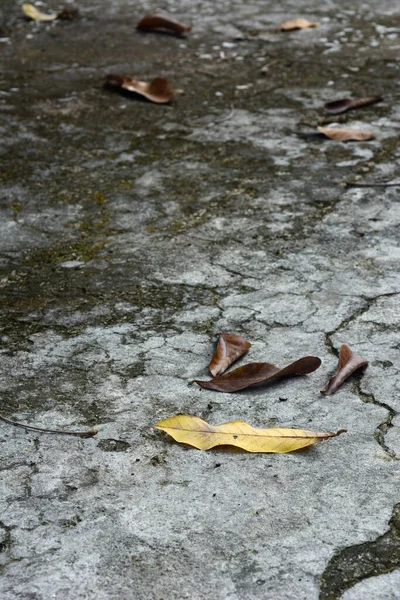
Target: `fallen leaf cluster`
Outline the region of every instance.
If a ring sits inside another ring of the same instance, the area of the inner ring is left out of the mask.
[[[345,433],[347,429],[340,429],[336,432],[314,432],[309,430],[277,427],[269,428],[255,428],[245,422],[238,420],[218,425],[211,425],[198,417],[190,415],[177,415],[155,423],[155,427],[164,431],[180,443],[185,443],[204,451],[219,446],[234,446],[246,451],[256,453],[287,453],[305,448],[318,442]],[[252,346],[249,342],[237,334],[220,334],[216,350],[209,366],[211,373],[218,375],[208,382],[195,380],[203,388],[226,392],[238,391],[277,378],[296,375],[306,375],[316,370],[322,362],[319,358],[310,356],[304,357],[281,369],[270,363],[250,363],[223,375],[226,369]],[[341,345],[339,353],[339,361],[335,372],[321,393],[332,395],[355,370],[368,365],[368,361],[353,354],[348,345]],[[88,438],[98,434],[96,429],[84,431],[70,431],[42,428],[14,421],[0,414],[0,420],[11,425],[38,432]]]
[[[154,103],[159,104],[169,103],[181,90],[173,89],[165,78],[157,77],[149,82],[141,81],[126,75],[110,75],[106,77],[106,84],[122,92],[130,92],[134,95],[141,96]],[[167,15],[152,13],[143,17],[137,24],[136,28],[139,32],[167,34],[180,37],[191,31],[191,26],[176,20]],[[342,128],[330,127],[318,127],[318,131],[324,138],[339,142],[368,140],[374,137],[373,131],[362,131],[349,128]],[[382,100],[381,95],[356,99],[345,98],[326,103],[325,110],[331,114],[340,114],[344,112],[373,104]],[[60,13],[46,14],[40,11],[32,3],[23,3],[23,12],[29,18],[38,22],[48,22],[57,19],[72,19],[78,15],[78,10],[74,8],[65,8]],[[281,32],[288,32],[318,27],[320,23],[312,22],[304,18],[294,18],[282,22],[277,29]]]
[[[257,429],[242,421],[234,421],[218,425],[210,425],[198,417],[187,415],[177,415],[156,423],[155,427],[166,432],[179,442],[189,444],[199,449],[205,450],[222,445],[236,446],[250,452],[268,452],[283,453],[301,449],[346,431],[342,429],[336,432],[319,433],[307,430],[279,428]],[[200,388],[226,393],[232,393],[287,377],[309,375],[321,366],[321,359],[313,356],[302,357],[282,368],[267,362],[249,363],[227,372],[230,367],[251,348],[251,343],[238,335],[230,333],[220,333],[217,346],[209,366],[212,379],[208,381],[193,380]],[[127,75],[108,74],[105,82],[117,90],[143,97],[153,103],[162,104],[170,102],[181,90],[173,89],[166,78],[158,77],[149,82],[138,80]],[[327,395],[332,395],[355,370],[368,365],[368,361],[354,355],[348,346],[342,345],[339,352],[339,360],[335,373],[320,393]],[[168,16],[155,13],[147,15],[139,21],[136,27],[139,32],[168,34],[180,37],[189,32],[191,27]],[[338,142],[368,140],[375,136],[371,131],[362,131],[348,128],[327,126],[318,128],[318,132],[327,138]],[[326,103],[324,107],[329,114],[335,115],[374,104],[382,100],[381,95],[355,99],[343,98]],[[59,19],[72,19],[78,17],[78,9],[66,8],[57,13],[45,14],[30,3],[24,3],[22,8],[26,17],[37,22],[49,22]],[[78,432],[43,429],[13,421],[1,415],[0,420],[13,425],[36,431],[90,437],[96,434],[96,430]],[[318,27],[319,23],[310,22],[302,17],[285,21],[279,25],[278,31],[287,32]]]
[[[362,131],[349,128],[323,127],[318,127],[318,132],[328,139],[341,142],[352,141],[362,141],[370,139],[374,137],[373,133],[369,131]],[[344,112],[377,103],[382,100],[382,96],[373,96],[357,99],[345,98],[326,103],[324,107],[327,112],[331,114],[340,114]],[[317,27],[320,23],[314,23],[302,18],[287,20],[279,25],[278,30],[284,32],[302,29]]]
[[[182,93],[182,90],[172,89],[167,79],[162,77],[158,77],[149,82],[140,81],[125,75],[113,75],[111,74],[106,76],[106,83],[121,91],[127,91],[145,98],[151,102],[159,104],[164,104],[170,102],[177,94]],[[144,17],[137,25],[137,30],[143,32],[166,33],[178,36],[190,31],[191,27],[173,19],[167,15],[155,14],[151,14]],[[25,16],[37,22],[49,22],[59,19],[72,19],[78,17],[78,9],[74,8],[65,8],[58,13],[46,14],[37,9],[32,3],[24,3],[22,7]]]
[[[354,141],[362,141],[371,139],[375,137],[373,132],[349,128],[333,127],[318,127],[318,132],[325,136],[327,138],[332,140],[341,142]],[[341,114],[345,112],[374,104],[380,102],[382,99],[381,95],[356,99],[344,98],[327,103],[323,106],[327,112],[331,114]]]
[[[152,102],[160,104],[170,102],[177,94],[182,93],[182,90],[172,89],[168,81],[164,78],[158,77],[149,83],[135,80],[127,76],[115,75],[107,75],[107,83],[112,85],[118,89],[128,91],[142,96]],[[177,36],[181,36],[185,33],[190,31],[191,27],[173,19],[169,16],[157,14],[150,14],[141,19],[137,26],[137,30],[142,32],[165,33]]]
[[[341,429],[337,432],[318,433],[307,430],[279,428],[257,429],[242,421],[235,421],[214,426],[207,423],[198,417],[189,415],[177,415],[156,423],[155,427],[166,432],[179,442],[189,444],[199,449],[205,450],[222,445],[233,445],[250,452],[262,452],[285,453],[304,448],[319,441],[334,437],[347,430]],[[264,362],[246,364],[227,373],[224,372],[251,347],[251,343],[238,335],[223,332],[219,337],[217,347],[209,366],[210,371],[214,378],[209,381],[194,380],[190,383],[197,383],[201,388],[222,392],[233,393],[275,379],[291,376],[306,375],[316,370],[321,364],[321,359],[313,356],[303,357],[283,368]],[[339,353],[339,361],[335,373],[320,393],[332,395],[354,371],[368,365],[367,361],[353,354],[348,345],[341,345]]]

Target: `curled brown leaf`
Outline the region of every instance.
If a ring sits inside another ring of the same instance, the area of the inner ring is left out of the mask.
[[[380,102],[382,100],[382,96],[375,96],[362,98],[357,99],[345,98],[330,102],[325,104],[324,107],[326,111],[332,114],[340,114],[350,110],[358,108]]]
[[[229,366],[241,356],[251,347],[251,343],[246,340],[242,337],[238,335],[226,333],[221,333],[218,342],[216,350],[209,366],[210,371],[213,377],[220,375],[229,368]]]
[[[322,394],[330,395],[334,393],[353,372],[360,368],[368,365],[368,360],[363,359],[358,356],[354,355],[350,348],[344,344],[340,346],[339,355],[339,361],[334,374],[326,385],[321,391]]]
[[[346,128],[322,127],[318,126],[318,131],[330,139],[337,141],[343,142],[348,141],[359,141],[368,140],[374,137],[373,132],[362,131]]]
[[[165,16],[157,14],[151,14],[144,17],[137,25],[137,29],[141,31],[150,31],[168,33],[176,35],[180,35],[191,30],[191,27],[173,19],[168,16]]]
[[[264,383],[274,378],[278,378],[297,375],[305,375],[314,371],[320,366],[321,362],[319,358],[311,356],[306,356],[294,362],[282,369],[272,364],[263,362],[257,363],[249,363],[234,370],[226,374],[208,381],[195,380],[190,383],[197,383],[200,387],[217,391],[229,393],[241,390],[260,383]]]
[[[135,80],[130,77],[110,74],[111,75],[107,75],[107,83],[117,88],[138,94],[155,103],[167,103],[181,90],[173,90],[170,85],[167,79],[158,77],[149,83]]]
[[[278,31],[291,31],[300,29],[311,28],[319,26],[319,23],[312,23],[305,19],[301,18],[294,19],[288,20],[279,25]]]

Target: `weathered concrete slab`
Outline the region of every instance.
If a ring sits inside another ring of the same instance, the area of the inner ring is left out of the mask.
[[[400,46],[400,7],[393,0],[352,3],[272,2],[165,2],[161,8],[195,26],[187,39],[134,33],[134,25],[147,10],[160,6],[150,2],[82,0],[80,20],[39,25],[22,20],[20,7],[8,0],[2,3],[1,152],[0,287],[2,414],[43,427],[73,428],[100,427],[96,438],[87,440],[36,434],[0,423],[0,595],[3,600],[104,599],[209,600],[397,598],[400,561],[399,488],[399,251],[400,187],[348,187],[345,183],[399,180],[398,54]],[[279,425],[329,430],[346,427],[349,433],[296,455],[252,455],[230,452],[201,452],[176,445],[151,426],[158,420],[180,412],[195,414],[217,423],[239,418],[257,426]],[[322,357],[322,367],[310,376],[228,396],[186,386],[189,379],[205,377],[217,331],[240,332],[254,343],[248,358],[285,364],[307,353]],[[162,74],[186,93],[170,106],[156,106],[103,88],[104,76],[111,71],[149,79]],[[341,342],[371,362],[330,399],[318,394],[334,369]],[[368,142],[341,144],[313,138],[317,125],[333,122],[375,130],[377,136]],[[325,101],[349,95],[383,94],[383,103],[329,119],[321,108]],[[320,22],[319,28],[285,34],[275,32],[281,21],[298,15]],[[42,9],[60,8],[53,0]]]
[[[395,600],[399,597],[400,581],[400,572],[398,569],[397,571],[384,575],[367,579],[361,582],[348,591],[342,596],[343,600],[362,600],[366,598],[371,598],[375,596],[377,590],[379,590],[379,597],[383,600]]]

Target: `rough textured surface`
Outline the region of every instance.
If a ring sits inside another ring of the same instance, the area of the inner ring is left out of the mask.
[[[400,112],[396,102],[399,82],[400,6],[393,0],[346,3],[235,1],[220,3],[166,0],[162,5],[130,0],[82,0],[80,20],[39,25],[22,19],[20,5],[3,0],[1,32],[1,213],[0,226],[1,412],[10,418],[42,426],[65,428],[100,427],[96,439],[33,434],[0,422],[0,595],[3,600],[137,599],[194,600],[318,599],[355,598],[360,585],[365,598],[387,598],[400,564],[395,505],[399,500],[399,263],[400,187],[346,187],[345,182],[377,182],[398,178]],[[349,434],[292,455],[249,455],[232,452],[202,452],[179,446],[151,427],[154,422],[180,412],[195,414],[214,423],[240,418],[255,426],[306,427],[322,431],[348,427]],[[241,333],[253,343],[250,360],[286,364],[306,353],[322,357],[322,367],[312,375],[230,395],[187,387],[188,379],[205,378],[217,331]],[[161,75],[186,92],[172,106],[158,106],[102,88],[105,74],[112,72],[148,79]],[[337,350],[342,342],[371,363],[366,372],[357,374],[329,399],[318,394],[336,365]],[[150,7],[161,8],[195,27],[186,39],[134,33],[134,25]],[[346,144],[324,141],[310,134],[333,122],[375,130],[375,140]],[[350,95],[382,94],[385,102],[332,119],[322,112],[324,102]],[[280,21],[299,16],[320,22],[319,28],[285,34],[275,32]],[[390,545],[390,560],[379,560],[382,544]],[[42,10],[60,7],[52,0]],[[392,571],[394,579],[379,576]]]
[[[400,596],[400,570],[396,571],[388,574],[370,578],[361,582],[343,594],[342,600],[363,600],[376,597],[377,590],[379,590],[379,600],[397,600]]]

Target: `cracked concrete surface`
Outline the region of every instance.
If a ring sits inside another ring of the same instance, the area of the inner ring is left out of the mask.
[[[42,427],[75,428],[99,427],[99,434],[91,440],[36,434],[0,423],[0,593],[2,600],[97,599],[209,600],[399,598],[399,378],[399,261],[400,187],[348,187],[347,183],[399,180],[399,102],[400,7],[393,0],[343,3],[237,1],[220,3],[167,0],[161,4],[128,0],[82,0],[80,20],[39,25],[22,20],[20,6],[10,0],[2,0],[0,109],[2,113],[0,233],[1,414]],[[241,418],[256,426],[306,427],[322,431],[346,427],[349,434],[290,455],[248,455],[229,451],[201,452],[177,445],[151,426],[158,420],[180,412],[198,415],[215,423]],[[240,332],[254,343],[248,360],[286,364],[307,353],[322,357],[322,366],[312,375],[230,395],[187,387],[188,380],[205,377],[217,331]],[[103,88],[104,75],[111,72],[148,79],[162,74],[186,93],[170,106],[157,106]],[[334,369],[341,342],[371,362],[366,372],[356,374],[331,398],[318,393]],[[158,7],[194,26],[188,38],[138,34],[133,27],[144,13]],[[372,141],[342,144],[314,138],[315,126],[332,122],[374,129],[376,136]],[[329,99],[382,93],[384,102],[330,119],[320,107]],[[319,28],[285,34],[275,32],[279,22],[297,15],[320,22]],[[52,0],[42,10],[60,7]]]

